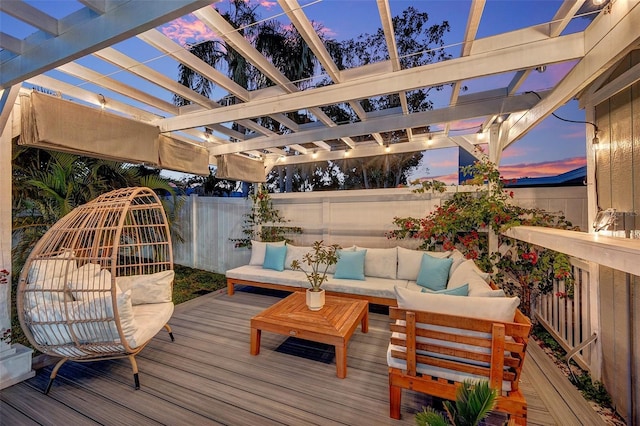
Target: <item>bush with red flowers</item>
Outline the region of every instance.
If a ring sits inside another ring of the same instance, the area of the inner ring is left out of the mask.
[[[475,186],[477,190],[470,192],[459,192],[444,195],[442,204],[423,218],[397,217],[392,221],[396,228],[386,234],[388,238],[398,239],[413,238],[421,241],[420,250],[447,250],[458,249],[469,259],[473,259],[482,270],[492,273],[493,281],[509,293],[518,295],[522,299],[521,310],[529,314],[532,298],[539,293],[547,293],[552,290],[553,280],[563,279],[568,297],[572,295],[573,279],[567,255],[502,236],[501,232],[513,226],[525,225],[572,229],[572,225],[560,214],[520,207],[510,202],[514,195],[513,191],[504,190],[504,181],[495,165],[490,162],[478,162],[461,170],[463,174],[474,176],[464,184]],[[488,251],[488,230],[498,233],[498,251],[493,254]],[[424,185],[413,192],[425,193]]]

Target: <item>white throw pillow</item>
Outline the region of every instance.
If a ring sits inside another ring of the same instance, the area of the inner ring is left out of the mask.
[[[251,240],[251,256],[250,260],[249,265],[256,265],[261,266],[263,265],[266,251],[266,244],[276,245],[277,246],[281,246],[285,244],[285,241],[273,242],[269,242],[269,243]]]
[[[441,258],[447,258],[450,254],[450,252],[437,252],[405,249],[401,247],[397,247],[398,264],[397,273],[397,279],[401,279],[413,281],[416,281],[418,276],[422,260],[423,254],[426,253],[434,257]]]
[[[356,247],[356,250],[367,250],[365,257],[365,263],[364,268],[365,276],[396,279],[397,271],[397,247],[387,249],[377,248],[370,248]]]
[[[110,275],[105,274],[101,275],[101,268],[99,264],[87,263],[74,271],[73,273],[67,275],[67,283],[71,289],[75,300],[86,300],[94,296],[93,292],[96,291],[106,290],[111,288]]]
[[[74,257],[74,252],[71,250],[66,250],[59,255],[46,259],[35,260],[31,263],[28,275],[28,279],[29,283],[33,283],[49,279],[63,276],[76,270],[77,268],[76,260],[70,258]]]
[[[287,244],[287,253],[285,259],[285,269],[291,270],[291,263],[295,260],[299,260],[301,268],[305,271],[310,271],[312,267],[303,262],[304,255],[311,252],[313,248],[309,246],[296,246]]]
[[[462,316],[475,319],[484,319],[505,322],[513,322],[515,317],[515,313],[520,302],[519,298],[484,297],[484,298],[470,296],[466,297],[447,295],[416,292],[416,291],[395,286],[395,291],[399,308],[443,314]]]
[[[173,270],[169,270],[151,274],[117,277],[116,281],[119,291],[124,292],[131,291],[131,304],[138,305],[152,303],[164,303],[172,301],[172,285],[175,274]]]
[[[492,290],[491,286],[486,282],[482,276],[478,274],[478,269],[473,260],[469,259],[461,263],[451,275],[446,288],[456,288],[469,283],[469,296],[478,296],[481,294]]]

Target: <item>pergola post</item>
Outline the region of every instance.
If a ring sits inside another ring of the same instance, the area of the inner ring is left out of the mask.
[[[0,331],[1,335],[0,344],[0,390],[34,376],[35,372],[31,368],[32,350],[22,345],[11,343],[11,263],[12,209],[11,186],[12,132],[14,115],[12,111],[19,91],[19,86],[14,86],[10,89],[3,90],[0,95]]]

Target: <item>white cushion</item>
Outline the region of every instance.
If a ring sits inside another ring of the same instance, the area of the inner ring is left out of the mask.
[[[77,269],[72,273],[68,275],[67,282],[73,293],[74,300],[87,300],[103,293],[103,290],[110,290],[111,286],[111,274],[107,269],[102,273],[101,268],[99,264],[88,263]]]
[[[133,306],[133,315],[136,322],[137,328],[129,340],[127,339],[130,346],[134,348],[144,344],[156,335],[168,322],[172,315],[174,309],[174,305],[171,301],[166,303],[158,303]]]
[[[366,249],[364,272],[366,277],[376,277],[392,279],[396,280],[397,272],[397,247],[387,249],[379,248],[368,248],[356,247],[356,250]]]
[[[492,290],[491,286],[486,282],[482,276],[478,274],[479,269],[476,266],[474,261],[470,259],[463,262],[458,266],[450,277],[446,288],[456,288],[469,283],[469,296],[479,296]]]
[[[251,240],[251,256],[250,260],[249,265],[258,265],[263,266],[266,250],[266,244],[276,245],[277,246],[281,246],[285,244],[285,241],[273,242],[269,242],[269,243]]]
[[[279,271],[264,269],[260,266],[254,265],[246,265],[226,271],[226,277],[228,278],[272,284],[276,284],[294,287],[311,287],[304,272],[289,270]]]
[[[408,289],[395,286],[395,292],[399,308],[445,314],[456,315],[471,318],[491,320],[505,322],[513,322],[520,300],[516,297],[477,297],[471,296],[465,297],[437,294],[423,293]]]
[[[313,247],[307,246],[296,246],[287,244],[287,253],[285,259],[285,269],[291,270],[291,264],[294,260],[298,260],[303,271],[311,271],[311,266],[303,262],[303,256],[313,250]]]
[[[161,303],[172,302],[172,285],[175,274],[173,270],[166,270],[159,273],[117,277],[116,283],[121,292],[125,292],[131,289],[131,301],[133,305]]]
[[[454,259],[453,260],[452,264],[450,269],[449,276],[450,277],[460,264],[464,262],[466,259],[463,254],[459,250],[455,249],[451,252],[450,258]]]
[[[451,252],[436,252],[406,249],[401,247],[397,247],[398,266],[397,269],[397,279],[416,281],[418,276],[423,255],[425,253],[438,258],[445,258],[449,256]]]
[[[373,277],[367,277],[364,281],[358,280],[342,279],[338,279],[331,275],[328,280],[322,287],[327,291],[331,291],[341,293],[346,293],[391,299],[395,298],[394,286],[405,287],[407,282],[404,280],[393,280],[385,278]]]
[[[58,345],[74,343],[69,327],[73,328],[73,333],[81,343],[120,342],[118,330],[114,321],[107,321],[115,316],[111,294],[107,293],[89,300],[55,304],[39,305],[29,311],[29,316],[32,322],[31,329],[35,339],[39,344],[50,345]],[[131,302],[131,291],[123,293],[117,295],[117,307],[122,329],[127,341],[132,338],[137,328],[133,313]],[[70,320],[70,325],[64,324],[38,324],[42,322],[61,322]]]
[[[63,276],[68,273],[73,272],[77,267],[75,259],[71,259],[74,255],[73,251],[69,250],[66,250],[59,255],[46,259],[36,260],[32,261],[29,269],[28,278],[29,283],[34,283],[38,281],[43,281],[49,279]]]

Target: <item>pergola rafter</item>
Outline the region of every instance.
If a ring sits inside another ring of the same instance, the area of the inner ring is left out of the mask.
[[[472,0],[459,56],[450,60],[402,70],[393,28],[391,5],[388,0],[375,0],[390,59],[340,71],[312,25],[313,7],[302,6],[297,0],[278,0],[278,4],[306,42],[333,84],[301,90],[263,55],[206,0],[176,0],[168,2],[81,0],[82,8],[59,20],[22,1],[0,3],[0,10],[36,27],[38,32],[21,40],[5,32],[0,34],[0,89],[24,82],[82,102],[158,126],[160,131],[179,139],[207,146],[213,160],[216,155],[239,154],[264,157],[269,164],[309,162],[344,157],[346,151],[351,158],[384,154],[393,134],[392,152],[407,152],[457,146],[479,157],[473,130],[450,137],[451,128],[466,120],[478,121],[478,128],[489,133],[490,158],[499,161],[503,150],[600,76],[608,66],[638,44],[638,1],[617,2],[580,33],[563,34],[570,22],[588,6],[587,1],[564,0],[550,22],[482,38],[476,37],[485,12],[485,0]],[[158,26],[190,13],[240,54],[275,85],[262,89],[246,89],[158,30]],[[210,80],[223,95],[211,100],[176,82],[174,71],[160,72],[135,55],[113,45],[132,37]],[[539,91],[542,98],[518,92],[534,68],[576,60],[575,68],[554,88]],[[448,106],[424,112],[409,112],[407,91],[452,85]],[[468,95],[459,91],[467,80],[513,72],[506,87]],[[366,113],[360,101],[392,94],[399,96],[401,107]],[[356,123],[335,123],[321,108],[348,104],[357,117]],[[90,54],[117,67],[118,73],[108,73],[76,60]],[[161,90],[165,95],[139,88],[120,76],[135,75]],[[270,130],[260,124],[267,116],[281,124],[282,133]],[[295,112],[309,115],[315,122],[298,124],[287,115]],[[178,107],[165,94],[182,96],[192,104]],[[633,70],[617,84],[622,86],[637,73]],[[607,91],[591,95],[604,97],[616,87],[609,86]],[[65,81],[64,75],[81,80],[81,84]],[[55,68],[63,77],[46,73]]]

